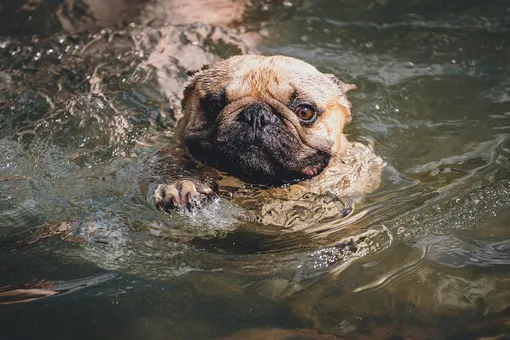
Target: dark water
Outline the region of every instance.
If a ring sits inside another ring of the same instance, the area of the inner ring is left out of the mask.
[[[0,229],[0,339],[331,339],[335,336],[356,339],[507,339],[510,329],[510,1],[373,1],[307,0],[290,2],[255,2],[235,24],[183,24],[156,11],[163,2],[125,1],[126,7],[113,21],[82,1],[64,10],[60,1],[35,2],[23,9],[18,1],[0,5]],[[310,227],[309,231],[280,235],[244,233],[238,219],[243,209],[223,202],[198,212],[168,217],[149,208],[137,184],[142,158],[169,143],[180,108],[180,98],[186,71],[223,57],[256,50],[266,54],[283,54],[298,57],[359,86],[351,95],[354,119],[347,129],[349,139],[375,143],[376,152],[387,162],[381,189],[361,201],[352,217]],[[258,32],[264,37],[258,47],[246,47],[244,32]],[[345,251],[345,237],[363,235],[357,253]]]

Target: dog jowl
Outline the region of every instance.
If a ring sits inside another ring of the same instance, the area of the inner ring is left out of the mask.
[[[351,105],[346,96],[347,91],[354,89],[354,85],[344,83],[333,75],[322,73],[306,62],[286,56],[271,56],[245,55],[232,57],[192,73],[192,78],[184,91],[184,115],[178,124],[176,137],[183,150],[198,162],[236,177],[247,183],[275,186],[289,185],[319,176],[335,163],[345,152],[347,141],[343,133],[344,126],[351,121]],[[214,194],[214,190],[197,179],[187,179],[168,184],[160,185],[154,195],[158,207],[187,205],[196,197]]]

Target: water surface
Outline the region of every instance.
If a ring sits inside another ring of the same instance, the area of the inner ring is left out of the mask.
[[[361,1],[311,0],[254,3],[237,26],[146,21],[136,18],[116,23],[88,20],[85,29],[70,32],[54,14],[60,3],[48,1],[43,9],[36,9],[26,24],[0,26],[0,259],[0,323],[4,339],[90,339],[152,339],[275,338],[330,339],[334,336],[356,339],[473,339],[509,335],[510,277],[510,42],[510,4],[506,1]],[[346,128],[349,139],[374,144],[376,151],[386,162],[381,189],[363,199],[348,219],[339,218],[298,233],[279,234],[247,232],[239,220],[243,210],[227,202],[193,213],[168,216],[150,209],[138,185],[142,158],[161,147],[170,145],[187,70],[233,54],[256,50],[266,54],[282,54],[298,57],[359,87],[349,95],[353,105],[353,122]],[[264,37],[256,48],[248,47],[239,31],[254,31]],[[346,238],[354,235],[359,243],[355,252],[346,245]],[[8,23],[11,13],[7,5],[1,13]],[[48,20],[36,21],[49,12]]]

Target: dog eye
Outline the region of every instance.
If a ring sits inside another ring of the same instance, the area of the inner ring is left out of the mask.
[[[220,94],[212,94],[205,97],[200,100],[200,104],[205,116],[207,120],[214,120],[219,114],[227,104],[226,97],[224,92]]]
[[[308,124],[312,123],[316,120],[317,116],[317,112],[316,112],[315,108],[309,105],[300,105],[296,108],[295,112],[298,117],[303,123],[307,123]]]

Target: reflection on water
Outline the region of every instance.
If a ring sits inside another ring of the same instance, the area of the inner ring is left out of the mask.
[[[510,241],[507,225],[510,217],[510,45],[508,40],[510,5],[504,1],[479,2],[471,1],[357,1],[310,0],[299,2],[259,2],[246,9],[234,9],[221,20],[201,13],[187,18],[168,2],[117,1],[135,12],[121,11],[124,19],[113,22],[89,1],[77,1],[63,12],[64,1],[45,1],[19,11],[14,3],[1,9],[0,66],[0,294],[2,329],[9,339],[44,338],[92,338],[197,339],[221,338],[276,339],[295,338],[330,339],[335,335],[361,339],[471,339],[508,334]],[[351,215],[295,232],[277,233],[255,222],[241,222],[247,211],[224,199],[203,210],[168,216],[150,209],[138,185],[141,160],[155,150],[169,145],[175,122],[181,114],[180,101],[186,71],[229,55],[253,51],[252,44],[263,41],[257,49],[268,54],[286,54],[300,58],[359,86],[351,95],[354,122],[346,128],[350,139],[374,143],[376,151],[386,162],[381,190],[364,198]],[[26,24],[6,25],[12,18],[26,18]]]

